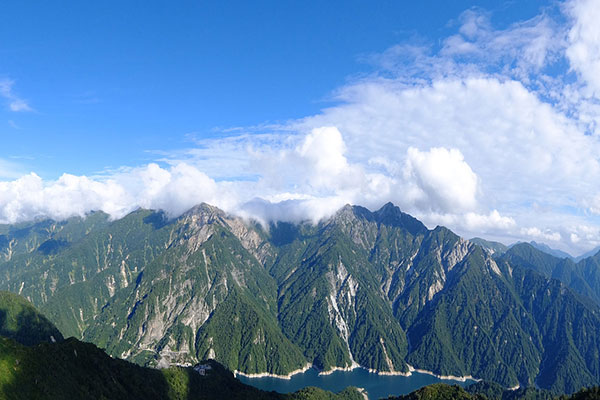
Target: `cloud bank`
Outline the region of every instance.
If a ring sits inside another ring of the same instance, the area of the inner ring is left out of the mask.
[[[211,203],[227,211],[260,220],[316,221],[328,216],[348,202],[376,209],[389,200],[430,225],[443,224],[468,237],[477,235],[504,241],[541,240],[576,255],[600,244],[600,27],[600,7],[594,0],[561,2],[558,10],[545,10],[534,18],[496,30],[488,14],[480,10],[466,10],[460,17],[456,33],[444,39],[439,48],[401,44],[366,58],[376,71],[342,86],[334,93],[337,104],[314,115],[275,126],[249,127],[217,139],[199,140],[194,148],[163,154],[155,163],[93,178],[65,174],[56,181],[43,181],[35,173],[0,183],[0,222],[8,223],[45,216],[59,219],[100,209],[118,218],[138,207],[164,209],[174,217],[199,202]],[[11,83],[0,93],[11,101]]]

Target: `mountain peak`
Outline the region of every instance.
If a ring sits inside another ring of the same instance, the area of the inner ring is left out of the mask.
[[[383,209],[390,209],[390,208],[394,209],[398,209],[400,208],[396,206],[391,202],[387,202],[380,208]]]
[[[225,212],[219,208],[203,202],[194,206],[182,215],[182,217],[202,217],[203,220],[208,220],[212,221],[216,218],[227,216]]]
[[[469,241],[481,247],[487,251],[491,254],[499,255],[505,253],[509,247],[499,242],[487,240],[479,237],[470,238]]]
[[[534,251],[538,254],[542,254],[545,256],[551,256],[558,259],[566,259],[573,260],[574,258],[569,254],[559,250],[554,249],[545,244],[533,241],[527,242],[519,242],[521,241],[515,243],[508,246],[510,250],[515,249],[513,252],[517,251],[530,253]]]
[[[539,243],[531,240],[530,244],[534,247],[541,251],[559,258],[566,258],[573,259],[573,257],[569,254],[563,251],[556,249],[552,248],[549,246],[543,243]]]
[[[424,224],[415,218],[401,211],[399,207],[390,202],[388,202],[378,210],[374,214],[378,222],[382,224],[387,225],[402,227],[409,231],[411,234],[416,235],[420,233],[424,233],[428,231]]]
[[[382,216],[397,216],[403,214],[399,207],[394,205],[392,202],[387,202],[378,210],[375,213]]]
[[[347,221],[345,222],[358,218],[363,218],[367,220],[373,220],[373,214],[367,209],[363,207],[347,204],[336,212],[333,218],[336,222]]]

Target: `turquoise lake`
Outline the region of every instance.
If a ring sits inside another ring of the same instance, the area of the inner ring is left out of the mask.
[[[371,373],[361,367],[350,371],[337,371],[329,375],[319,375],[316,369],[311,368],[306,372],[294,375],[289,380],[269,377],[259,378],[250,378],[238,376],[239,381],[267,391],[276,391],[282,393],[293,392],[308,386],[315,386],[329,391],[338,392],[349,386],[364,388],[367,392],[370,400],[386,398],[390,395],[406,394],[427,385],[440,382],[465,386],[475,382],[471,381],[462,382],[453,380],[443,380],[427,374],[413,372],[412,376],[388,376]]]

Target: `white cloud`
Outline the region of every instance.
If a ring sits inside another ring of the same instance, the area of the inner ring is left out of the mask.
[[[159,161],[174,165],[182,162],[196,167],[215,179],[220,180],[241,180],[256,179],[256,172],[250,163],[251,159],[250,155],[264,151],[272,151],[297,145],[298,139],[289,135],[281,135],[270,133],[261,133],[244,131],[240,132],[236,129],[233,137],[230,132],[223,132],[226,136],[207,139],[194,139],[193,135],[189,135],[194,147],[181,150],[168,152],[160,151],[148,151],[159,156]]]
[[[580,243],[584,243],[585,246],[580,248],[580,252],[594,248],[600,245],[600,226],[593,226],[585,224],[569,227],[570,234],[569,235],[570,240],[574,245],[578,245]]]
[[[510,217],[503,216],[496,210],[492,210],[488,215],[484,215],[473,213],[467,213],[465,216],[465,228],[471,232],[485,232],[491,230],[498,230],[505,231],[516,226],[516,223],[514,219]]]
[[[586,83],[591,95],[600,98],[600,23],[600,6],[596,0],[576,0],[567,3],[565,7],[569,15],[572,19],[572,25],[568,33],[568,47],[566,51],[571,67],[581,76],[582,80]]]
[[[592,196],[588,196],[585,200],[585,204],[591,213],[596,215],[600,215],[600,194],[596,194]]]
[[[28,104],[25,100],[19,99],[11,99],[10,102],[9,106],[10,110],[15,112],[28,111],[32,111],[31,107]]]
[[[528,228],[521,228],[521,234],[531,238],[544,240],[548,241],[557,242],[563,238],[559,232],[555,232],[548,230],[542,230],[536,227],[530,227]]]
[[[266,187],[311,194],[329,195],[342,191],[353,191],[368,186],[372,178],[366,175],[364,169],[357,165],[349,163],[345,155],[346,151],[346,145],[339,130],[333,126],[314,127],[309,133],[300,138],[302,140],[284,148],[275,148],[267,147],[253,152],[252,169],[262,176],[261,183]]]
[[[600,146],[597,139],[579,130],[573,121],[541,100],[517,81],[501,81],[495,78],[473,78],[464,80],[444,79],[430,84],[408,87],[385,80],[361,82],[345,89],[345,103],[326,110],[321,114],[299,121],[296,126],[299,130],[309,129],[313,126],[336,125],[344,134],[347,150],[353,162],[364,165],[375,159],[396,161],[412,147],[425,150],[433,147],[456,148],[480,178],[481,202],[491,208],[520,206],[525,198],[530,202],[536,200],[556,206],[581,206],[589,191],[600,176]]]
[[[407,149],[407,155],[404,173],[404,179],[412,184],[409,190],[409,196],[414,198],[415,203],[422,209],[432,209],[437,211],[454,212],[474,209],[478,203],[476,199],[478,180],[477,176],[465,161],[460,151],[456,149],[434,148],[427,152],[422,152],[412,146]]]
[[[322,219],[330,216],[346,204],[343,198],[339,197],[333,197],[305,198],[299,199],[293,198],[276,201],[274,202],[257,197],[245,203],[235,212],[245,217],[256,219],[262,223],[270,221],[283,221],[296,222],[308,220],[315,223]]]
[[[325,127],[315,129],[307,136],[301,146],[296,149],[299,156],[307,161],[307,165],[313,169],[314,176],[310,183],[316,186],[328,187],[336,183],[337,178],[344,174],[348,170],[349,166],[346,158],[344,155],[346,148],[341,134],[337,128],[333,127]]]
[[[580,240],[579,236],[575,233],[571,233],[569,236],[571,242],[575,244],[577,244]]]
[[[464,12],[459,19],[461,23],[458,33],[446,38],[440,55],[453,58],[461,57],[471,63],[477,63],[479,68],[493,65],[494,69],[501,63],[500,73],[517,77],[529,83],[531,74],[536,73],[543,69],[549,61],[559,57],[559,53],[564,45],[563,32],[559,29],[551,18],[543,13],[529,20],[516,22],[504,30],[495,30],[492,26],[489,14],[478,10],[472,9]]]
[[[42,217],[62,219],[75,215],[82,216],[92,210],[103,210],[115,218],[119,218],[139,207],[167,210],[172,216],[178,215],[200,202],[207,202],[226,209],[230,208],[232,201],[225,188],[219,186],[210,178],[195,168],[182,164],[165,169],[155,164],[149,165],[123,172],[103,180],[92,179],[87,177],[65,174],[55,181],[44,182],[37,174],[31,173],[13,181],[0,182],[0,223],[12,223]]]
[[[33,110],[25,100],[19,97],[14,93],[13,89],[14,81],[7,79],[2,79],[0,82],[0,96],[7,100],[9,109],[14,112],[32,111]]]
[[[504,236],[516,227],[516,221],[511,217],[503,216],[497,210],[493,210],[486,214],[473,212],[459,213],[438,213],[434,212],[428,213],[416,213],[414,214],[428,226],[444,225],[470,237],[483,235]]]
[[[234,180],[215,181],[195,166],[181,162],[165,167],[154,164],[112,172],[109,176],[92,178],[65,174],[55,181],[44,181],[33,173],[12,181],[0,182],[0,221],[10,223],[44,216],[60,219],[75,215],[82,215],[91,210],[103,210],[117,219],[138,207],[166,210],[171,216],[176,216],[200,202],[206,202],[244,216],[256,218],[264,222],[274,219],[290,221],[310,220],[316,222],[332,214],[346,203],[359,204],[375,209],[391,199],[405,209],[441,212],[451,216],[461,212],[466,222],[462,225],[497,226],[502,220],[465,212],[477,207],[477,177],[456,149],[434,148],[424,152],[412,147],[397,158],[405,167],[382,171],[376,162],[374,168],[350,162],[346,157],[346,145],[340,131],[333,127],[315,128],[306,135],[298,137],[286,147],[247,149],[247,166],[261,177],[256,181]]]

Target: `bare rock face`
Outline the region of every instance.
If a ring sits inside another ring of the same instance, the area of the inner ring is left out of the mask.
[[[463,261],[465,257],[473,248],[473,244],[466,240],[459,238],[458,242],[453,246],[449,249],[447,249],[445,253],[441,255],[441,262],[444,267],[445,271],[450,271],[459,263]]]
[[[335,227],[340,230],[351,239],[353,243],[365,249],[371,249],[375,243],[377,230],[377,222],[371,217],[364,218],[370,215],[370,212],[362,207],[346,205],[341,209],[325,224],[331,228]]]

